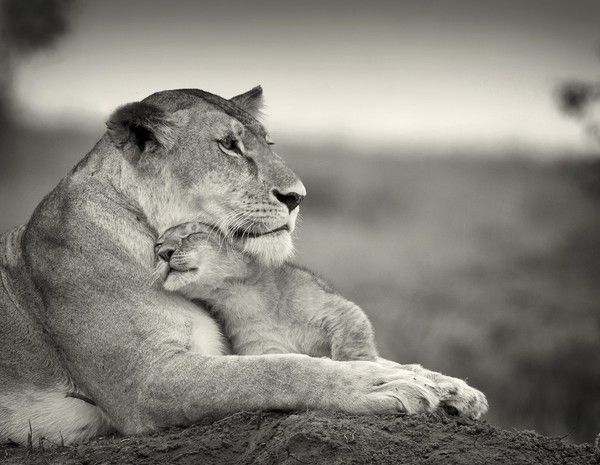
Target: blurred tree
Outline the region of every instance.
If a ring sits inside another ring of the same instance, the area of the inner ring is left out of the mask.
[[[5,128],[11,121],[11,83],[13,67],[17,60],[54,45],[59,38],[68,31],[70,11],[74,1],[70,0],[1,0],[0,5],[0,127]],[[6,134],[6,130],[0,133]]]
[[[55,45],[58,39],[68,31],[70,15],[74,0],[0,0],[0,173],[8,171],[5,168],[11,153],[14,136],[14,114],[12,98],[12,80],[14,67],[19,60]]]
[[[572,81],[563,85],[560,90],[560,100],[561,108],[565,113],[576,116],[580,116],[585,111],[586,107],[594,101],[598,96],[596,95],[600,87],[598,88],[593,84],[577,81]]]
[[[600,82],[593,82],[577,80],[574,80],[563,83],[558,90],[558,96],[560,109],[566,114],[580,120],[588,134],[598,142],[600,143]],[[600,57],[600,50],[598,54]]]
[[[73,4],[73,0],[4,0],[2,4],[2,24],[3,38],[9,49],[22,55],[26,55],[48,47],[54,45],[58,38],[67,32],[70,8]]]
[[[560,109],[567,115],[579,120],[589,136],[600,144],[600,82],[572,80],[562,84],[558,90],[558,97]],[[566,170],[587,194],[596,199],[600,199],[600,162],[597,158],[576,163],[565,163],[564,167]],[[600,59],[600,46],[597,53]]]
[[[576,81],[564,83],[559,90],[559,102],[561,109],[565,114],[579,119],[582,123],[587,133],[600,143],[600,119],[597,114],[600,103],[600,83],[595,83]]]

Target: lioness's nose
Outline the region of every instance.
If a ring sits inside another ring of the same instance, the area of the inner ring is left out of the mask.
[[[285,204],[290,212],[295,208],[301,203],[305,196],[294,192],[286,193],[287,194],[282,193],[275,189],[273,192],[274,196],[282,203]]]
[[[283,191],[276,188],[272,191],[276,199],[280,202],[287,206],[287,207],[290,212],[296,208],[302,201],[306,195],[306,190],[303,184],[299,180],[297,183],[287,189]]]

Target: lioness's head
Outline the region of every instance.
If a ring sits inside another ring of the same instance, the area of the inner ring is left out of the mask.
[[[228,100],[197,89],[187,89],[158,92],[140,102],[128,104],[116,110],[107,123],[111,143],[122,153],[128,191],[160,234],[170,227],[180,223],[198,221],[208,223],[219,229],[228,240],[236,242],[238,247],[265,262],[283,261],[293,251],[291,233],[294,229],[300,203],[306,194],[305,188],[299,179],[273,151],[273,144],[264,128],[257,118],[262,104],[262,89],[257,87],[245,93]]]

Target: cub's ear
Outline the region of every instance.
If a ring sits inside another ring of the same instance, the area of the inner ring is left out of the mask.
[[[134,150],[138,154],[163,149],[170,150],[176,141],[176,132],[178,124],[177,118],[168,115],[161,109],[154,105],[143,102],[135,102],[124,105],[114,112],[106,123],[111,140],[120,150]]]
[[[257,119],[261,117],[261,111],[264,106],[263,95],[263,91],[261,86],[259,85],[244,93],[231,98],[230,101],[234,103],[253,116]]]

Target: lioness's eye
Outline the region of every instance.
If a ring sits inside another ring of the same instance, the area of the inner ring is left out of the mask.
[[[275,145],[275,141],[274,143],[268,135],[265,136],[265,140],[268,146],[269,145]]]
[[[217,141],[220,149],[225,153],[229,155],[243,155],[242,147],[239,141],[233,137],[229,136]]]

